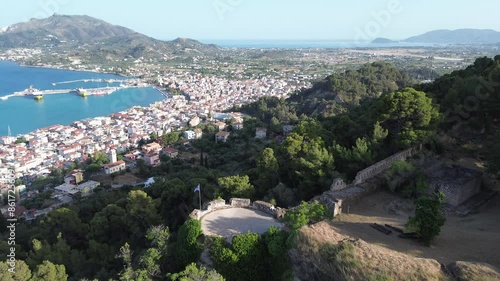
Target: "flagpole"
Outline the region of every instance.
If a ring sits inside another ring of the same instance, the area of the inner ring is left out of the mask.
[[[201,186],[199,183],[198,188],[199,186],[199,192],[198,190],[199,194],[199,197],[200,211],[202,211],[201,196]]]

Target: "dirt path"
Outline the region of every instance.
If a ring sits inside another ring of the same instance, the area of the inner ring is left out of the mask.
[[[389,224],[403,228],[409,216],[403,214],[399,215],[389,213],[389,204],[395,200],[401,200],[396,196],[383,190],[361,200],[349,208],[350,214],[342,214],[332,224],[339,233],[356,238],[361,238],[367,242],[375,244],[418,257],[435,259],[442,263],[449,263],[455,261],[462,261],[485,262],[500,268],[500,195],[496,197],[480,209],[478,213],[462,218],[453,215],[449,215],[440,235],[430,248],[414,241],[398,238],[396,234],[386,235],[370,227],[370,223]]]

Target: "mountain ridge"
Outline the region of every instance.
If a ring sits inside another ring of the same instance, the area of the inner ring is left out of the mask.
[[[26,22],[17,23],[10,26],[0,33],[0,48],[6,49],[17,48],[44,48],[51,49],[55,48],[67,50],[78,49],[83,47],[98,56],[106,57],[113,53],[116,58],[131,57],[138,58],[143,56],[160,58],[166,55],[212,55],[220,50],[217,46],[204,44],[193,39],[179,38],[172,41],[163,41],[147,36],[125,27],[111,24],[102,20],[85,15],[61,15],[55,14],[50,17],[42,19],[32,19]]]
[[[413,36],[403,40],[394,40],[386,38],[377,38],[371,41],[372,44],[391,43],[397,43],[401,42],[405,43],[424,43],[447,44],[500,44],[500,31],[496,31],[492,29],[477,29],[466,28],[462,29],[451,30],[447,29],[442,29],[430,31],[416,36]]]

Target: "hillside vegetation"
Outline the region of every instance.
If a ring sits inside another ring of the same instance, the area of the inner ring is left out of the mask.
[[[58,280],[79,280],[85,278],[104,280],[167,280],[189,275],[211,276],[220,281],[220,274],[195,265],[201,254],[201,230],[198,223],[186,220],[190,212],[199,206],[198,193],[192,192],[195,186],[202,185],[204,203],[220,197],[226,199],[243,196],[275,203],[281,207],[297,206],[329,189],[334,177],[343,177],[348,183],[357,172],[401,150],[421,144],[438,154],[449,147],[441,140],[446,137],[455,141],[458,153],[473,153],[478,162],[486,162],[491,176],[498,175],[500,167],[498,124],[500,108],[500,55],[495,58],[481,58],[468,68],[443,77],[431,83],[408,88],[414,82],[388,63],[367,64],[359,70],[333,75],[315,85],[313,89],[297,93],[288,100],[265,98],[241,109],[252,116],[245,118],[243,130],[233,130],[227,143],[215,143],[214,136],[218,128],[210,124],[202,124],[203,138],[192,142],[188,150],[178,135],[173,139],[168,135],[158,141],[178,148],[185,158],[173,159],[163,156],[161,165],[153,168],[146,166],[144,161],[137,161],[136,176],[143,178],[156,177],[156,183],[148,188],[128,186],[118,190],[108,186],[98,189],[92,197],[76,198],[73,204],[53,211],[29,223],[21,222],[16,229],[16,257],[25,261],[23,272],[38,276],[49,271]],[[307,280],[328,280],[335,276],[339,280],[444,280],[445,276],[436,261],[417,259],[333,233],[324,224],[304,228],[298,234],[292,257],[298,276],[305,276]],[[262,239],[250,234],[232,244],[214,242],[213,256],[217,271],[229,280],[238,280],[239,275],[256,272],[266,280],[282,280],[280,276],[288,276],[288,260],[281,257],[290,234],[272,230]],[[62,183],[66,171],[56,170],[47,178],[36,181],[42,198],[51,198],[50,190],[45,189]],[[316,217],[318,206],[304,207],[288,216],[301,222],[289,224],[294,228],[315,220],[308,220],[307,215]],[[7,233],[0,233],[0,255],[8,255]],[[267,140],[255,139],[256,127],[267,127]],[[0,216],[0,232],[6,229],[6,220]],[[461,122],[461,127],[447,121],[450,116]],[[267,275],[260,272],[268,268],[280,269]],[[472,139],[475,145],[467,148],[462,145]],[[474,96],[478,101],[472,108],[468,104]],[[283,125],[294,125],[293,130],[286,131]],[[461,107],[468,114],[452,110]],[[181,40],[175,44],[191,43],[187,40]],[[476,268],[472,267],[466,272],[474,272]],[[87,163],[79,163],[84,170]],[[7,268],[0,262],[0,270]]]

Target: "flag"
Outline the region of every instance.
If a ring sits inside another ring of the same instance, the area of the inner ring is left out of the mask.
[[[196,192],[200,192],[201,191],[200,186],[199,184],[194,190],[195,194]]]

